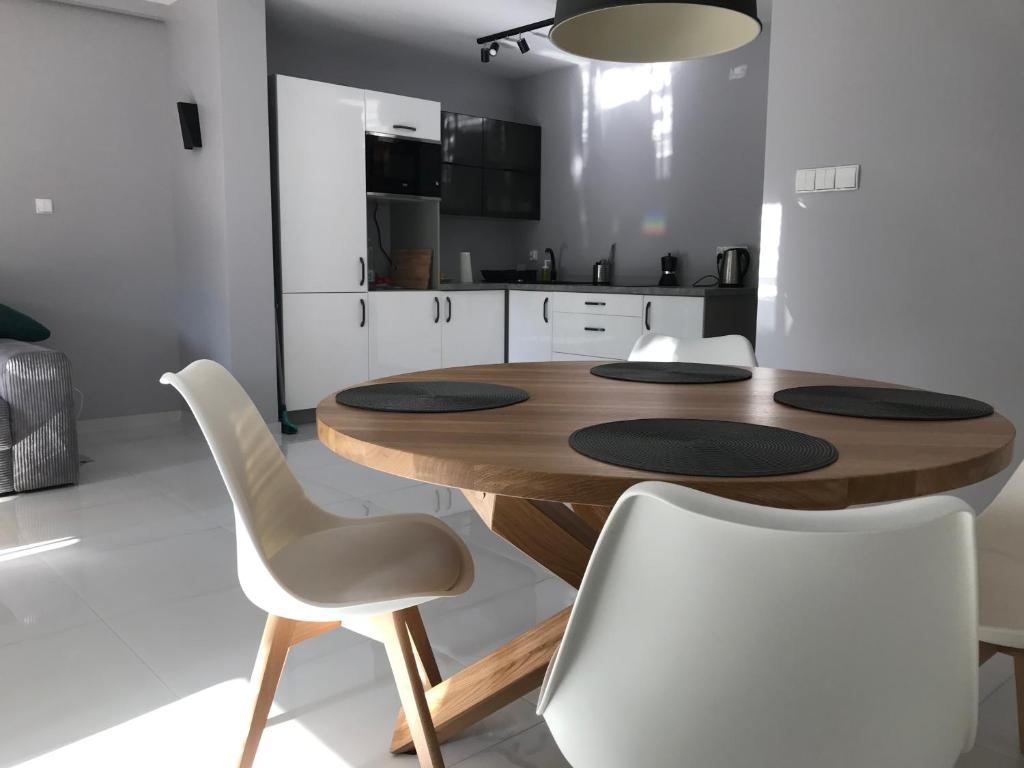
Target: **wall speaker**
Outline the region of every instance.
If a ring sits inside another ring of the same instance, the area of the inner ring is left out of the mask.
[[[203,147],[199,118],[198,105],[194,103],[178,102],[177,107],[183,142],[185,150],[191,150]]]

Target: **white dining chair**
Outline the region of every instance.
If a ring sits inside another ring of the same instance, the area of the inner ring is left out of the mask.
[[[977,706],[976,578],[972,512],[964,502],[950,497],[935,497],[842,512],[788,511],[735,502],[670,484],[643,482],[619,499],[599,538],[583,580],[563,639],[548,669],[537,707],[569,764],[579,768],[950,768],[974,742]]]
[[[248,599],[269,614],[253,673],[254,698],[238,763],[241,768],[252,765],[290,646],[342,625],[384,643],[421,766],[439,768],[444,764],[425,697],[425,689],[442,681],[417,606],[435,598],[465,593],[474,580],[473,558],[462,540],[442,522],[428,515],[401,515],[361,519],[342,518],[324,511],[307,496],[291,472],[275,440],[246,392],[225,368],[211,360],[199,360],[178,373],[165,373],[160,382],[174,386],[188,403],[213,453],[234,506],[239,580]]]
[[[682,362],[749,367],[754,367],[758,365],[751,342],[742,335],[732,335],[695,339],[683,339],[655,333],[646,333],[637,340],[628,358],[631,362]]]
[[[982,643],[980,657],[982,664],[999,652],[1013,659],[1016,692],[1019,747],[1024,754],[1024,465],[1020,465],[993,502],[982,512],[977,521],[979,588],[979,638]]]

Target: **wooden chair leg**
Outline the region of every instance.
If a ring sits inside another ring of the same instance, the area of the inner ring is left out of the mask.
[[[419,664],[421,672],[425,680],[425,688],[430,688],[440,683],[442,679],[421,615],[417,607],[413,607],[404,612],[407,627]]]
[[[248,729],[237,764],[239,768],[251,768],[269,713],[293,637],[297,622],[271,615],[267,619],[252,676],[254,695]]]
[[[421,768],[444,768],[443,758],[428,706],[414,648],[410,636],[411,631],[408,611],[400,611],[377,618],[378,623],[406,717],[409,724],[413,742]],[[412,624],[416,625],[416,619],[412,619]]]
[[[1020,751],[1024,754],[1024,654],[1013,654],[1015,682],[1017,711],[1017,715],[1019,746]]]

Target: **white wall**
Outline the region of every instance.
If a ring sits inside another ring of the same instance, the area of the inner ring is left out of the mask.
[[[70,355],[76,385],[85,395],[83,417],[90,418],[177,409],[178,399],[157,381],[162,372],[177,368],[179,361],[174,302],[175,266],[172,214],[172,152],[180,143],[168,75],[169,51],[163,23],[83,8],[31,0],[0,0],[0,233],[0,301],[27,312],[52,329],[53,337],[45,343]],[[35,197],[52,197],[56,213],[51,216],[34,215]]]
[[[517,82],[517,113],[524,121],[542,124],[542,217],[524,231],[524,248],[552,247],[563,252],[563,277],[590,280],[593,262],[608,255],[611,243],[617,242],[616,279],[649,283],[660,278],[660,258],[668,252],[682,252],[682,277],[687,285],[715,270],[717,246],[747,245],[756,253],[759,238],[770,32],[768,27],[757,41],[734,52],[699,61],[649,65],[612,65],[596,62],[533,76]],[[768,21],[770,5],[762,0],[760,14]],[[748,279],[755,285],[756,263]]]
[[[1017,424],[1024,424],[1024,347],[1020,335],[1024,281],[1024,187],[1017,178],[1024,166],[1024,7],[1019,0],[968,3],[961,0],[775,0],[768,105],[758,355],[765,365],[843,373],[969,395],[988,400]],[[859,192],[795,196],[793,175],[798,168],[849,163],[863,164],[862,187]],[[964,494],[974,503],[984,503],[1000,481]]]
[[[266,418],[276,411],[276,366],[275,362],[269,144],[266,71],[265,18],[263,3],[250,0],[179,0],[169,9],[167,23],[171,41],[174,101],[195,101],[199,106],[204,148],[190,152],[180,150],[175,157],[175,226],[180,267],[177,294],[182,356],[186,362],[205,356],[226,365],[241,382]]]

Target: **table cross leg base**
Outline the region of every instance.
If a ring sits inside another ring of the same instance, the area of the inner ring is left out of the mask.
[[[443,742],[540,686],[549,663],[562,638],[571,609],[567,608],[510,641],[498,649],[426,691],[427,703],[439,742]],[[586,517],[563,504],[463,491],[473,507],[490,529],[573,586],[578,588],[597,539],[600,527],[609,512],[606,508],[588,507]],[[399,711],[391,745],[392,754],[413,751],[413,742],[403,711]]]

